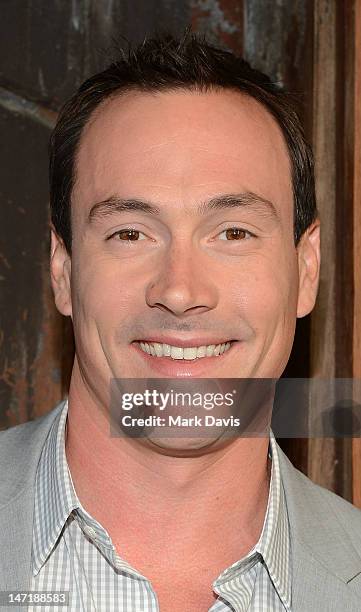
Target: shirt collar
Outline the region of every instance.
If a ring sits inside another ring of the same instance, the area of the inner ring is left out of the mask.
[[[269,453],[272,458],[272,463],[270,484],[267,509],[260,538],[257,543],[242,560],[235,562],[220,574],[213,584],[216,592],[227,599],[232,603],[231,591],[229,582],[247,572],[262,558],[276,590],[286,610],[291,611],[291,596],[292,592],[290,546],[290,535],[287,510],[281,478],[277,444],[273,433],[271,430],[270,437]],[[244,609],[248,609],[253,593],[248,589],[247,596],[247,602],[244,598]]]
[[[63,408],[54,421],[40,457],[36,476],[32,556],[32,566],[33,574],[37,575],[54,548],[69,517],[72,513],[86,536],[92,540],[110,563],[117,567],[141,577],[127,562],[121,560],[117,555],[108,532],[91,516],[85,510],[77,497],[67,462],[65,448],[65,437],[68,408],[68,399]]]
[[[291,570],[290,547],[290,531],[284,490],[283,488],[278,453],[278,447],[272,430],[270,433],[270,448],[272,455],[272,470],[269,499],[267,511],[262,533],[260,538],[258,550],[262,555],[267,567],[270,576],[281,600],[287,610],[291,610]]]
[[[68,400],[53,423],[41,455],[36,475],[32,558],[34,576],[38,573],[54,547],[69,516],[75,510],[80,511],[81,523],[95,528],[105,548],[115,557],[114,548],[106,531],[82,508],[74,489],[65,454],[65,430],[68,408]],[[246,557],[224,570],[213,584],[218,592],[220,587],[241,572],[247,571],[261,555],[266,566],[271,579],[286,610],[290,610],[291,602],[291,582],[290,539],[288,519],[284,490],[282,484],[276,440],[271,430],[269,448],[272,459],[272,465],[267,510],[260,538],[254,547]]]
[[[70,477],[65,455],[65,429],[68,407],[67,400],[64,407],[54,421],[43,448],[36,473],[32,558],[34,576],[38,573],[50,554],[71,512],[77,508],[79,504]]]

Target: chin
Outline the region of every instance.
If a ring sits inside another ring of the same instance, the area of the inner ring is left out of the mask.
[[[200,435],[196,437],[161,437],[161,438],[149,436],[145,441],[147,447],[160,454],[169,456],[180,457],[187,457],[198,456],[213,452],[226,445],[229,444],[230,440],[226,440],[220,435],[212,437],[208,436],[204,438]]]

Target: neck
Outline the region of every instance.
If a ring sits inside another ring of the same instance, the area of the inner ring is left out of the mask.
[[[260,535],[266,511],[269,487],[268,437],[239,438],[211,453],[192,457],[177,457],[161,454],[133,439],[110,437],[108,418],[91,396],[73,384],[70,389],[66,450],[67,459],[77,495],[84,508],[107,529],[115,545],[127,553],[129,562],[138,563],[139,542],[143,542],[144,550],[152,550],[153,559],[164,554],[164,548],[171,540],[175,558],[184,558],[188,554],[194,556],[195,549],[206,555],[217,545],[224,550],[229,540],[228,552],[220,564],[236,561],[256,543]],[[137,547],[133,549],[128,534],[136,534]]]

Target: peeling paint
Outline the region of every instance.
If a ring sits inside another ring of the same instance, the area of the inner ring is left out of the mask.
[[[0,263],[4,263],[3,264],[7,269],[11,269],[11,266],[6,257],[1,253],[0,254]]]
[[[41,93],[45,98],[48,94],[47,89],[45,83],[43,71],[40,66],[39,68],[38,71],[38,81]]]
[[[24,98],[0,86],[0,106],[12,112],[27,116],[32,118],[41,124],[51,129],[54,127],[57,117],[57,113],[39,104]]]
[[[15,332],[17,340],[17,346],[16,357],[9,365],[9,359],[5,356],[3,370],[0,376],[0,381],[11,389],[10,404],[6,411],[6,415],[9,425],[14,425],[28,421],[28,408],[27,404],[28,396],[28,384],[26,379],[27,367],[27,348],[22,328],[19,323]]]
[[[42,314],[40,327],[37,331],[37,343],[36,350],[29,368],[29,388],[31,400],[31,417],[34,418],[47,412],[52,408],[62,399],[62,369],[63,349],[67,344],[67,339],[62,324],[64,317],[57,311],[49,279],[49,266],[44,247],[44,254],[41,267],[42,293],[40,302]],[[68,359],[72,359],[71,353]]]
[[[52,368],[51,373],[51,381],[56,384],[59,385],[61,382],[61,371],[59,367],[55,367],[57,368]]]
[[[232,24],[227,20],[218,0],[191,0],[191,7],[197,9],[204,14],[204,19],[206,19],[208,24],[212,24],[212,28],[221,32],[225,32],[233,34],[237,31],[237,24]]]
[[[77,1],[79,0],[71,0],[71,10],[70,17],[72,26],[76,32],[80,30],[81,16],[81,4]]]
[[[254,0],[244,0],[245,6],[244,39],[245,57],[257,68],[272,76],[275,82],[283,85],[287,82],[292,71],[297,71],[304,55],[307,16],[310,11],[304,0],[295,0],[291,3],[287,0],[265,0],[261,2],[254,2]]]
[[[243,15],[242,4],[238,3],[233,0],[190,0],[190,5],[192,12],[192,23],[193,29],[206,35],[207,39],[214,43],[223,45],[236,52],[240,52],[242,41],[242,33]]]

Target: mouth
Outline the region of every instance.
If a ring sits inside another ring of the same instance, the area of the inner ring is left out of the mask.
[[[157,342],[146,340],[136,341],[135,343],[140,350],[151,357],[160,358],[167,358],[176,361],[192,361],[212,357],[218,357],[229,351],[232,345],[236,341],[232,340],[228,340],[215,344],[205,344],[197,345],[179,346],[180,343],[176,344],[172,344]]]
[[[218,370],[216,366],[225,364],[234,358],[235,347],[241,345],[240,341],[220,338],[214,339],[194,338],[186,340],[168,337],[154,338],[140,339],[131,343],[133,347],[146,366],[158,377],[206,377],[215,376]]]

